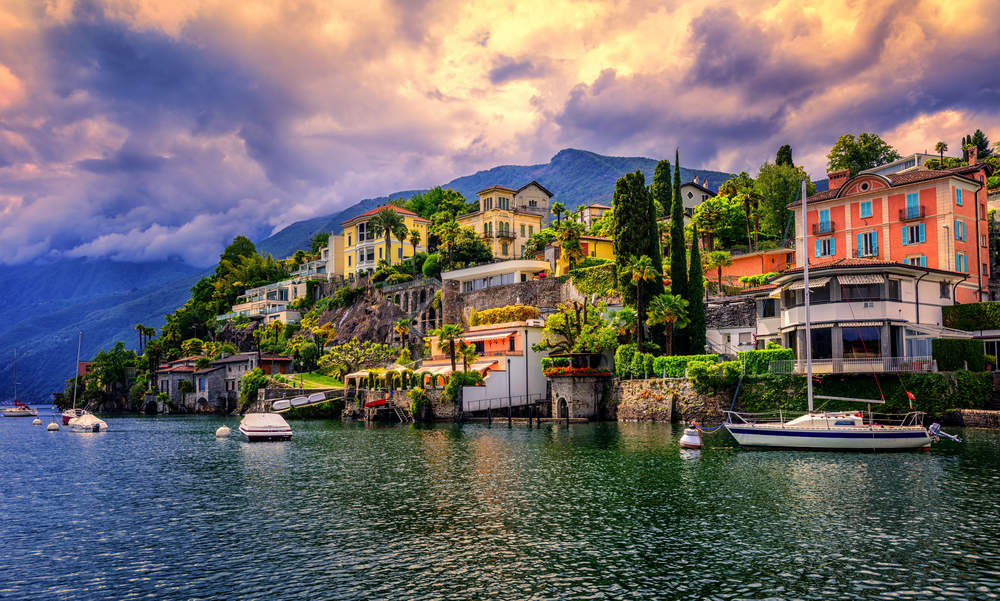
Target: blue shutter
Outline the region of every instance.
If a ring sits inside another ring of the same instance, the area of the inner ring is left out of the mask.
[[[962,206],[963,202],[962,193],[962,189],[960,189],[956,188],[956,202],[958,206]]]
[[[920,264],[921,266],[926,267],[927,263],[926,260],[926,256],[921,256],[920,259]]]
[[[815,242],[815,256],[820,258],[821,254],[821,245],[820,240],[817,239]]]
[[[924,243],[922,242],[926,242],[925,230],[925,226],[924,224],[920,224],[918,230],[919,228],[919,242]]]
[[[871,235],[872,235],[872,246],[873,253],[876,257],[878,254],[878,240],[877,231],[873,231]]]
[[[832,255],[836,255],[835,238],[831,238],[830,241],[830,254]]]
[[[857,236],[857,244],[856,248],[858,252],[857,251],[857,255],[860,256],[863,254],[863,234],[858,232]]]
[[[956,240],[960,240],[959,221],[956,219],[954,222],[954,226],[955,238]]]
[[[969,273],[968,262],[968,257],[967,255],[963,255],[963,272],[965,273]]]
[[[902,244],[904,245],[908,245],[908,235],[907,226],[902,226],[901,236],[902,238]]]
[[[967,241],[967,223],[963,221],[962,224],[963,241]]]
[[[960,271],[961,269],[960,270],[961,255],[957,252],[955,256],[956,262],[956,271]]]
[[[918,205],[918,196],[916,193],[906,194],[907,209],[915,209]]]

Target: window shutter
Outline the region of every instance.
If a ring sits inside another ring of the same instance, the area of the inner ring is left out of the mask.
[[[876,257],[878,254],[878,240],[877,231],[872,231],[872,241],[873,253]]]
[[[962,206],[963,202],[962,195],[962,189],[956,188],[956,199],[957,205]]]
[[[815,255],[816,257],[820,257],[821,249],[821,244],[820,240],[817,239],[815,242]]]
[[[907,226],[902,226],[901,234],[902,240],[902,244],[904,245],[908,245],[908,235]]]
[[[919,240],[921,243],[926,242],[925,229],[925,225],[920,223],[919,228]]]
[[[961,255],[957,252],[955,257],[956,261],[956,271],[961,271],[960,265],[961,259]]]
[[[856,237],[857,239],[857,244],[856,248],[858,256],[862,256],[864,248],[863,247],[863,233],[858,233]]]
[[[926,262],[926,256],[921,256],[920,259],[920,265],[924,267],[926,267],[927,263]]]
[[[831,238],[830,241],[830,254],[832,255],[836,255],[835,238]]]
[[[959,229],[960,225],[958,220],[954,220],[954,224],[955,239],[960,241],[960,236]]]
[[[962,222],[963,241],[967,241],[967,226],[966,222]]]

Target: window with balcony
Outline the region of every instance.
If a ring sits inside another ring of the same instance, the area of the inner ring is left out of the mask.
[[[367,253],[367,261],[370,262],[374,262],[375,258],[373,249],[369,249]]]
[[[362,223],[357,226],[357,234],[359,243],[366,240],[366,229],[367,223]]]
[[[873,215],[872,201],[860,202],[860,218],[871,218]]]
[[[861,257],[874,257],[878,256],[878,250],[877,231],[857,233],[857,249],[856,256]]]
[[[905,245],[911,245],[926,242],[925,224],[921,224],[906,226],[902,226],[901,230],[902,244]]]

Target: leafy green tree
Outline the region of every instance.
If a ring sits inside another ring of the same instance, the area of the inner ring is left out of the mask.
[[[635,257],[648,256],[651,262],[651,268],[662,273],[662,258],[659,252],[659,232],[655,219],[651,218],[655,211],[652,198],[646,188],[643,173],[638,171],[626,174],[617,180],[614,195],[614,217],[613,250],[619,267],[626,265]],[[630,275],[619,269],[618,278],[619,288],[627,305],[636,305],[636,291]],[[662,288],[662,279],[650,283],[650,290]]]
[[[981,161],[993,154],[993,150],[989,140],[981,129],[977,129],[973,134],[963,139],[963,149],[970,145],[977,147],[977,158]],[[966,153],[965,161],[968,161],[968,154]]]
[[[362,369],[384,365],[393,359],[396,355],[396,350],[389,345],[369,341],[361,342],[355,337],[343,344],[331,347],[320,359],[319,363],[321,367],[336,371],[343,375]]]
[[[185,341],[181,344],[181,351],[186,357],[204,355],[204,345],[203,341],[197,338],[192,338]]]
[[[676,295],[662,294],[652,300],[650,304],[649,318],[647,322],[651,325],[660,324],[666,325],[666,355],[674,355],[673,342],[673,335],[676,329],[682,329],[689,323],[688,314],[688,301]]]
[[[761,232],[769,237],[780,238],[784,233],[792,213],[786,206],[799,198],[802,178],[804,173],[795,166],[774,164],[766,162],[760,167],[756,180],[751,180],[759,209],[757,213]]]
[[[547,318],[541,342],[532,345],[532,349],[536,352],[565,353],[597,353],[615,347],[617,343],[617,331],[602,317],[606,307],[602,304],[592,305],[575,301],[561,304],[558,311]]]
[[[556,240],[557,235],[555,228],[545,228],[530,236],[524,252],[528,255],[535,253],[544,251],[546,246]]]
[[[450,189],[444,189],[440,186],[435,186],[426,192],[415,194],[405,203],[404,208],[413,212],[425,219],[431,220],[434,215],[440,212],[448,213],[447,219],[451,220],[476,208],[476,203],[467,203],[465,197],[459,192]]]
[[[643,295],[647,282],[653,281],[661,276],[660,272],[653,267],[652,261],[648,255],[637,257],[632,257],[629,262],[624,265],[623,272],[629,277],[636,288],[636,311],[639,322],[644,322],[646,317],[646,300]],[[637,330],[637,343],[642,349],[644,334],[640,326]]]
[[[397,232],[406,228],[405,222],[403,216],[394,209],[390,207],[383,207],[369,220],[368,225],[374,237],[384,236],[385,242],[385,260],[391,264],[391,237]]]
[[[329,244],[329,240],[331,235],[330,232],[318,232],[309,238],[311,253],[316,254],[321,252],[323,248],[326,248]]]
[[[742,208],[742,204],[731,196],[721,193],[716,196],[708,198],[695,208],[692,221],[703,235],[705,249],[728,248],[737,245],[744,234],[746,223]]]
[[[468,265],[479,264],[493,260],[493,254],[489,246],[484,242],[482,237],[471,227],[460,227],[458,234],[455,238],[455,242],[453,250],[453,256],[454,264],[461,265]]]
[[[706,338],[707,324],[705,312],[704,293],[704,276],[698,240],[698,234],[695,227],[693,234],[693,239],[690,256],[690,266],[688,279],[689,295],[689,312],[690,324],[686,332],[687,336],[688,352],[696,354],[702,352],[706,344]]]
[[[454,263],[454,258],[455,248],[458,243],[462,228],[456,221],[453,220],[442,223],[436,227],[435,231],[448,252],[448,263],[450,268]]]
[[[302,364],[307,371],[313,371],[315,368],[320,357],[320,348],[314,343],[310,342],[306,342],[299,348],[298,355]]]
[[[251,240],[244,236],[236,236],[233,240],[224,250],[220,257],[220,263],[216,270],[216,276],[221,277],[225,275],[224,271],[219,271],[224,268],[223,261],[227,261],[231,264],[237,264],[241,258],[251,256],[257,254],[255,246]]]
[[[128,385],[126,373],[126,367],[134,366],[136,355],[134,351],[126,350],[124,342],[119,341],[109,350],[100,350],[93,359],[90,366],[91,370],[89,380],[95,382],[97,390],[104,388],[111,391],[118,390],[126,391]]]
[[[559,226],[557,237],[561,245],[562,252],[569,264],[569,268],[573,269],[576,263],[586,257],[580,241],[583,234],[584,227],[581,223],[573,221],[569,221]]]
[[[633,340],[638,327],[638,319],[635,310],[626,306],[611,315],[610,325],[617,330],[620,342],[627,344]]]
[[[777,165],[783,165],[794,166],[792,148],[788,144],[781,146],[777,152],[775,163]]]
[[[856,175],[860,172],[901,158],[900,154],[890,145],[880,138],[877,134],[861,133],[857,139],[851,134],[843,134],[831,149],[828,155],[828,173],[849,168],[852,176]]]
[[[659,160],[655,167],[654,176],[651,191],[656,201],[664,214],[670,214],[672,209],[673,187],[671,168],[671,163],[667,160]]]
[[[428,256],[422,266],[422,272],[425,277],[432,278],[436,278],[440,277],[441,271],[440,259],[439,254],[435,253]]]
[[[459,354],[461,355],[463,366],[463,371],[468,372],[470,367],[475,363],[478,358],[478,352],[474,344],[471,344],[461,341],[459,348]]]
[[[451,362],[452,371],[456,371],[456,353],[458,349],[458,343],[464,333],[464,329],[460,326],[455,324],[444,324],[442,328],[431,330],[430,334],[434,336],[438,337],[438,349],[449,354]]]

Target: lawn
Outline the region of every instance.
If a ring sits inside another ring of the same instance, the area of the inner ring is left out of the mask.
[[[343,382],[333,377],[315,373],[306,373],[304,374],[296,374],[287,376],[290,382],[298,385],[301,379],[304,388],[343,388]]]

